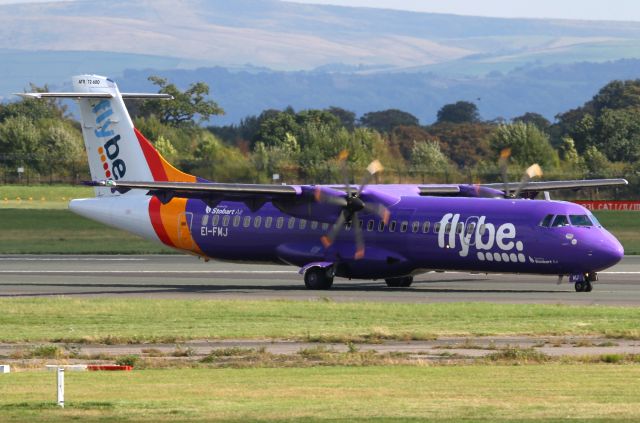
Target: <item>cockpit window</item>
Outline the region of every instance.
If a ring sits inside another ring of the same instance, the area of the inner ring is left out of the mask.
[[[592,221],[594,225],[598,227],[602,227],[602,225],[595,216],[596,215],[590,214],[589,217],[591,221]]]
[[[553,215],[551,214],[548,215],[547,214],[541,222],[540,222],[539,226],[545,227],[549,227],[553,218]]]
[[[593,226],[593,224],[587,215],[569,215],[570,221],[573,226],[580,226],[589,227]]]
[[[569,221],[566,215],[557,215],[554,220],[552,226],[553,227],[560,227],[567,226],[569,225]]]

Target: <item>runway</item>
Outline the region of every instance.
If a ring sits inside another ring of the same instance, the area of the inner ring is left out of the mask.
[[[600,279],[591,293],[577,293],[566,279],[558,286],[556,276],[492,275],[461,273],[430,273],[418,276],[411,288],[388,288],[383,281],[361,281],[336,278],[332,289],[328,291],[310,291],[305,288],[297,268],[277,265],[233,264],[210,261],[206,263],[192,256],[170,255],[128,256],[40,256],[16,255],[12,256],[0,256],[0,298],[17,297],[41,297],[62,295],[77,297],[134,297],[222,299],[287,299],[294,300],[327,299],[338,301],[379,301],[424,303],[433,302],[453,302],[542,303],[624,305],[635,306],[640,305],[640,256],[628,256],[616,266],[600,274]]]

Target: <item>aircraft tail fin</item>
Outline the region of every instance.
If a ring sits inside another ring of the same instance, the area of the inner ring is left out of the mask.
[[[103,76],[91,75],[80,75],[73,77],[73,92],[57,93],[31,93],[19,94],[24,97],[41,98],[73,98],[79,103],[83,136],[88,157],[91,176],[93,180],[197,182],[196,177],[180,171],[167,162],[146,138],[135,128],[124,103],[125,98],[153,99],[151,98],[170,99],[170,95],[160,94],[132,93],[120,93],[115,82]],[[104,187],[96,187],[96,196],[122,195]],[[124,195],[144,195],[146,191],[132,190]]]

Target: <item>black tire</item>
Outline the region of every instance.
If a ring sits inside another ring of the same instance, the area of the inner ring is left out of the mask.
[[[580,282],[580,281],[575,283],[575,291],[578,292],[585,292],[585,290],[587,282]]]
[[[406,276],[408,277],[392,278],[385,279],[385,281],[388,287],[410,287],[413,281],[413,277],[411,276]]]
[[[330,289],[333,283],[333,277],[330,277],[327,270],[319,268],[311,268],[306,271],[304,275],[304,280],[306,288],[312,290],[326,290]]]
[[[591,282],[586,282],[585,285],[583,292],[591,292],[593,290],[593,286]]]

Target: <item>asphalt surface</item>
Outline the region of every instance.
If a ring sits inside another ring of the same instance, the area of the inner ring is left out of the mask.
[[[492,275],[461,273],[430,273],[418,276],[411,288],[388,288],[383,281],[361,281],[336,278],[332,289],[328,291],[310,291],[305,288],[297,268],[284,266],[211,262],[206,263],[191,256],[156,255],[148,256],[41,256],[18,255],[14,256],[0,256],[0,297],[30,297],[62,295],[84,297],[126,297],[236,299],[307,299],[330,298],[336,301],[454,302],[473,301],[504,303],[538,303],[640,305],[640,256],[628,256],[616,266],[600,274],[600,279],[591,293],[577,293],[567,279],[559,286],[554,276],[508,275]]]

